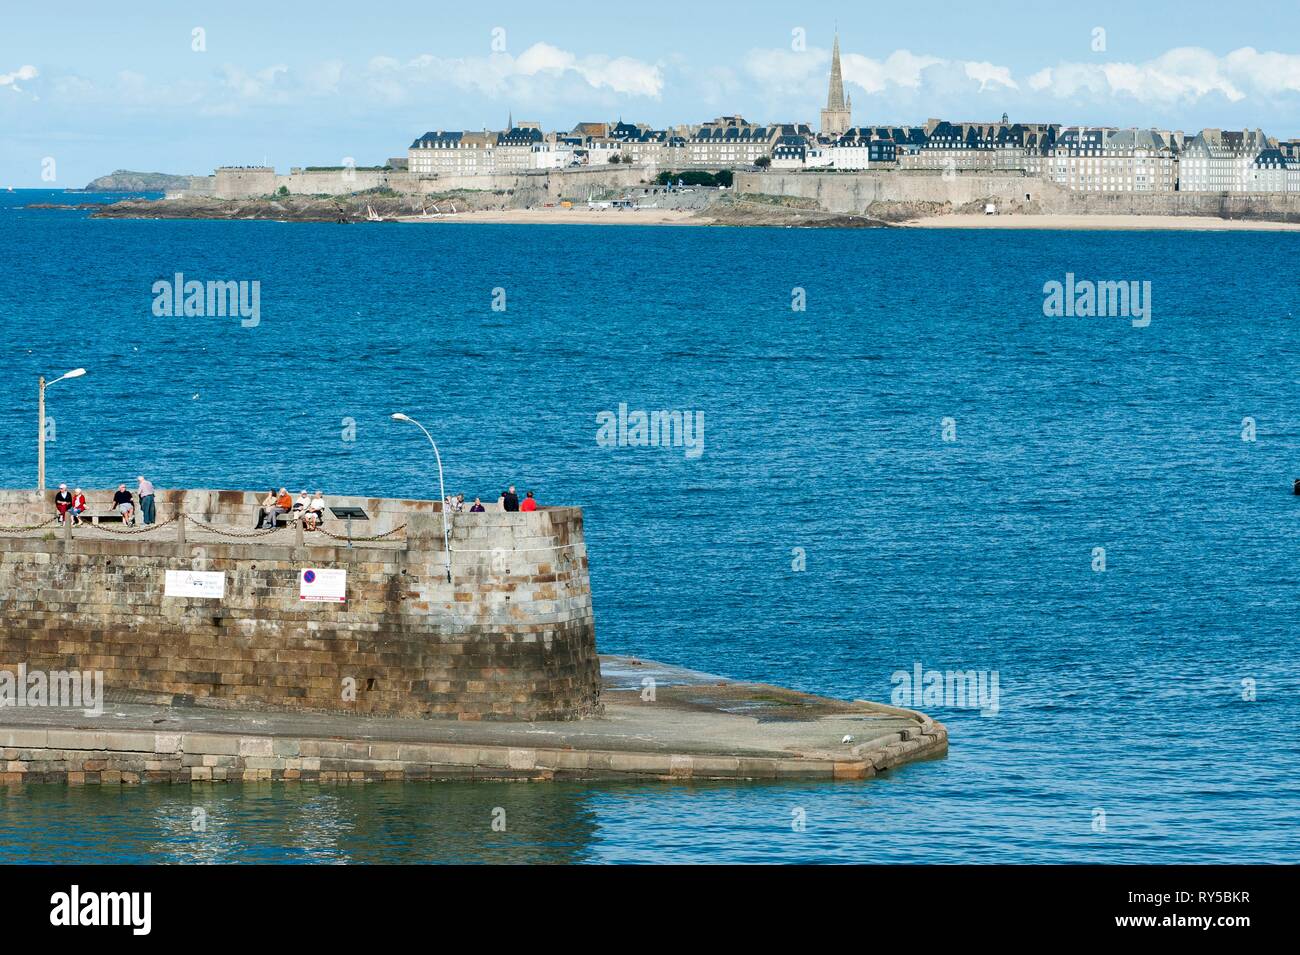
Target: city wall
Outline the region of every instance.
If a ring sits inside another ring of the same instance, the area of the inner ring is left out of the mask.
[[[1162,194],[1088,193],[1068,193],[1064,200],[1047,211],[1077,214],[1111,214],[1200,216],[1233,219],[1255,219],[1300,222],[1300,194],[1243,194],[1175,192]]]
[[[530,513],[450,514],[452,583],[447,583],[441,515],[433,504],[409,513],[369,498],[395,529],[389,540],[350,546],[311,534],[302,546],[208,535],[202,540],[187,519],[150,532],[146,540],[94,528],[0,537],[0,670],[101,670],[109,698],[235,707],[471,720],[568,720],[599,710],[599,673],[581,510],[549,507]],[[224,572],[224,598],[166,596],[163,586],[167,570]],[[346,570],[346,601],[339,603],[300,600],[300,574],[307,568]],[[180,503],[209,496],[208,519],[243,519],[249,495],[238,492],[189,492]]]
[[[882,170],[851,173],[772,172],[735,174],[736,193],[762,194],[815,200],[825,212],[866,214],[873,203],[914,204],[921,210],[928,206],[945,205],[953,208],[993,201],[1000,211],[1036,214],[1092,214],[1179,215],[1300,221],[1300,195],[1282,194],[1165,193],[1076,193],[1043,178],[1016,174],[960,173],[947,177],[935,172],[916,173]]]
[[[958,206],[992,199],[1007,206],[1026,207],[1039,212],[1043,205],[1059,201],[1060,187],[1039,178],[1020,175],[968,173],[946,178],[938,173],[905,173],[893,169],[853,173],[824,173],[792,172],[736,173],[734,182],[737,194],[753,193],[815,200],[823,210],[836,213],[864,213],[874,203],[950,204]]]
[[[401,170],[379,169],[294,169],[287,175],[279,175],[270,167],[222,167],[209,177],[193,177],[186,189],[168,196],[172,198],[212,198],[230,200],[258,199],[276,195],[282,187],[291,195],[349,195],[376,189],[388,189],[404,195],[419,196],[437,195],[459,190],[512,192],[518,205],[541,204],[563,200],[585,201],[589,193],[635,186],[651,176],[645,167],[608,164],[604,166],[466,176],[422,176]]]

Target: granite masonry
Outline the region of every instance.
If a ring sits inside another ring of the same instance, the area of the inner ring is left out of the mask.
[[[333,537],[290,529],[250,538],[259,494],[193,491],[161,496],[158,527],[138,537],[106,525],[66,533],[64,527],[0,534],[0,669],[102,671],[107,699],[273,710],[471,720],[573,720],[598,712],[600,687],[582,516],[579,508],[549,507],[530,513],[451,513],[451,583],[447,580],[442,518],[436,503],[363,499],[373,520],[356,528],[357,535],[385,538],[348,544],[341,521],[326,523]],[[224,572],[224,597],[166,596],[163,584],[168,570]],[[342,603],[301,600],[300,576],[306,570],[346,570],[346,598]],[[0,500],[0,526],[47,516],[30,497],[7,491]]]

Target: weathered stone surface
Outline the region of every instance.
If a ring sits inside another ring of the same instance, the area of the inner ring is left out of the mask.
[[[113,538],[102,531],[79,529],[71,541],[0,535],[0,607],[7,625],[0,631],[0,668],[24,662],[32,670],[102,670],[110,699],[142,694],[237,707],[478,720],[568,720],[599,711],[599,675],[581,511],[576,508],[547,508],[531,513],[453,514],[452,584],[445,579],[442,519],[435,503],[367,500],[362,504],[374,517],[369,533],[405,526],[405,534],[371,546],[339,547],[320,535],[301,548],[257,541],[210,542],[182,547],[152,535]],[[256,497],[243,491],[165,492],[158,506],[162,520],[181,508],[205,521],[244,531],[253,524]],[[227,593],[221,601],[164,596],[165,572],[181,568],[225,572]],[[299,600],[299,573],[306,567],[347,569],[347,602],[317,603]],[[27,521],[36,503],[28,492],[0,492],[0,520]],[[141,740],[116,740],[112,748],[169,753],[173,734],[141,734]],[[79,749],[104,747],[104,740],[62,740],[47,745]],[[0,737],[0,746],[21,744]]]
[[[344,784],[400,779],[544,780],[553,778],[730,779],[864,779],[907,761],[941,755],[947,748],[946,728],[920,713],[859,701],[849,703],[764,685],[732,683],[715,678],[674,684],[665,668],[635,660],[635,669],[606,687],[607,714],[589,720],[540,722],[465,722],[115,704],[100,719],[114,726],[112,733],[58,723],[81,719],[72,713],[39,708],[0,710],[0,734],[27,743],[53,736],[61,745],[0,748],[0,779],[11,783],[65,781],[74,785],[220,781],[315,780]],[[160,754],[154,724],[168,721],[180,751]],[[638,680],[649,672],[662,679],[654,702],[641,699]]]

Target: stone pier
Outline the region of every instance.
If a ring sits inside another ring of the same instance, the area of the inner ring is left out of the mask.
[[[604,715],[575,722],[454,722],[113,704],[100,717],[50,708],[0,709],[0,782],[128,785],[153,782],[307,781],[338,783],[393,781],[612,779],[694,780],[861,780],[909,762],[942,756],[948,747],[945,727],[920,713],[862,701],[844,702],[765,685],[741,683],[628,658],[604,657]]]

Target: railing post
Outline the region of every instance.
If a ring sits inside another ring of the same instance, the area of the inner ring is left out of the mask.
[[[72,533],[73,515],[65,511],[63,525],[63,541],[65,553],[71,551],[73,538]]]
[[[295,530],[295,547],[300,548],[304,548],[304,522],[301,511],[297,520],[294,524]]]
[[[186,519],[183,507],[178,507],[177,516],[177,536],[178,552],[181,556],[185,556],[186,552]]]

